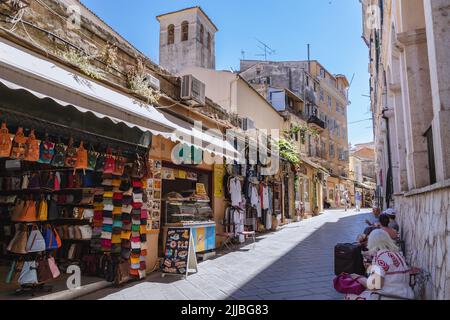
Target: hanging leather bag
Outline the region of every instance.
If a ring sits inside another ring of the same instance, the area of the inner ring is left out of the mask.
[[[73,144],[73,138],[70,138],[69,143],[67,147],[65,161],[65,166],[71,168],[75,168],[76,166],[77,158],[77,149]]]
[[[24,208],[22,212],[18,218],[14,221],[23,222],[34,222],[38,221],[36,205],[36,202],[32,200],[27,200],[25,203]]]
[[[47,164],[51,164],[55,151],[55,143],[51,142],[49,139],[48,135],[47,135],[44,141],[41,142],[40,146],[40,150],[39,163]]]
[[[113,173],[115,169],[115,161],[114,157],[112,153],[112,149],[110,148],[108,148],[106,156],[104,170],[102,171],[106,174],[113,174]]]
[[[36,139],[35,132],[36,131],[32,130],[31,131],[26,143],[26,150],[24,159],[25,161],[36,162],[39,160],[40,154],[40,141]]]
[[[49,265],[48,258],[44,257],[37,261],[37,273],[38,281],[39,283],[43,283],[53,279],[53,275]]]
[[[12,145],[11,137],[8,129],[6,123],[2,123],[0,131],[0,158],[10,157],[11,153]]]
[[[22,127],[19,127],[17,131],[13,140],[11,154],[11,158],[17,160],[23,160],[25,156],[27,139],[24,134],[24,131]]]
[[[44,238],[37,225],[33,225],[32,229],[28,237],[26,248],[28,254],[29,253],[42,252],[46,250],[46,244]]]
[[[36,262],[34,261],[25,261],[20,275],[18,281],[20,285],[38,284],[37,269]]]
[[[11,221],[16,222],[20,221],[22,214],[25,209],[26,202],[25,201],[21,199],[17,199],[16,202],[16,203],[13,209],[11,217]]]
[[[8,251],[17,254],[25,254],[27,253],[26,246],[27,246],[28,234],[26,225],[21,224],[17,224],[19,225],[16,225],[16,230],[15,234],[13,238],[10,242],[7,248]]]
[[[145,165],[142,159],[139,155],[140,154],[136,154],[136,158],[133,164],[132,170],[131,173],[131,177],[137,179],[141,179],[144,177],[145,173]]]
[[[80,144],[79,148],[77,149],[76,160],[75,169],[83,170],[83,171],[87,169],[88,167],[88,153],[86,149],[84,147],[83,141],[81,141]]]
[[[118,176],[122,176],[124,173],[125,168],[126,160],[122,155],[122,153],[120,149],[119,149],[116,155],[115,162],[115,167],[113,173],[113,175]]]
[[[46,200],[44,199],[43,198],[40,202],[39,206],[38,215],[38,220],[41,221],[47,221],[48,219],[48,204]]]
[[[59,248],[60,248],[62,244],[61,239],[58,233],[55,228],[50,225],[46,225],[44,229],[44,235],[46,247],[46,251],[55,250]]]
[[[57,220],[59,216],[56,202],[53,199],[48,202],[48,220],[51,221]]]
[[[87,155],[88,163],[87,169],[90,170],[95,170],[97,162],[99,155],[94,149],[91,145]]]
[[[59,269],[55,261],[54,257],[50,256],[48,258],[48,264],[51,272],[54,279],[58,278],[60,275],[61,274]]]
[[[64,167],[65,163],[66,147],[63,143],[59,143],[55,145],[55,153],[51,165],[57,167]]]

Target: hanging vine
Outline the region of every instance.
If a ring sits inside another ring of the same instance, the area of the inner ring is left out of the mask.
[[[94,56],[90,56],[73,48],[68,48],[64,51],[60,52],[62,51],[57,52],[62,58],[71,64],[77,67],[86,75],[92,78],[97,79],[101,79],[105,76],[102,71],[93,65]]]
[[[148,104],[157,104],[161,96],[160,91],[154,90],[149,84],[146,78],[146,72],[143,60],[141,58],[137,58],[137,62],[136,66],[128,66],[127,79],[127,84],[129,88],[135,93],[145,98]]]

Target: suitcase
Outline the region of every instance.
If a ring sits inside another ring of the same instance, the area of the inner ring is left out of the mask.
[[[356,243],[340,243],[335,246],[334,258],[335,268],[335,275],[339,275],[343,273],[365,275],[365,269],[360,245]]]

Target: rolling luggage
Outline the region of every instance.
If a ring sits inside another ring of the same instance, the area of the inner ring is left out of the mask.
[[[335,246],[335,275],[339,275],[343,273],[365,275],[365,269],[363,261],[363,257],[361,251],[361,246],[356,243],[340,243]]]

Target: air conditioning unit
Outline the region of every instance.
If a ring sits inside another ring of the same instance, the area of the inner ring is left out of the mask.
[[[248,118],[242,118],[241,127],[242,130],[245,131],[256,129],[255,124],[255,123],[252,119]]]
[[[144,81],[148,83],[148,86],[153,88],[154,89],[158,91],[160,90],[160,80],[155,77],[154,76],[150,74],[146,74],[144,78]]]
[[[205,105],[205,91],[206,87],[204,83],[200,81],[191,75],[185,75],[182,77],[181,92],[181,99],[200,105]]]

